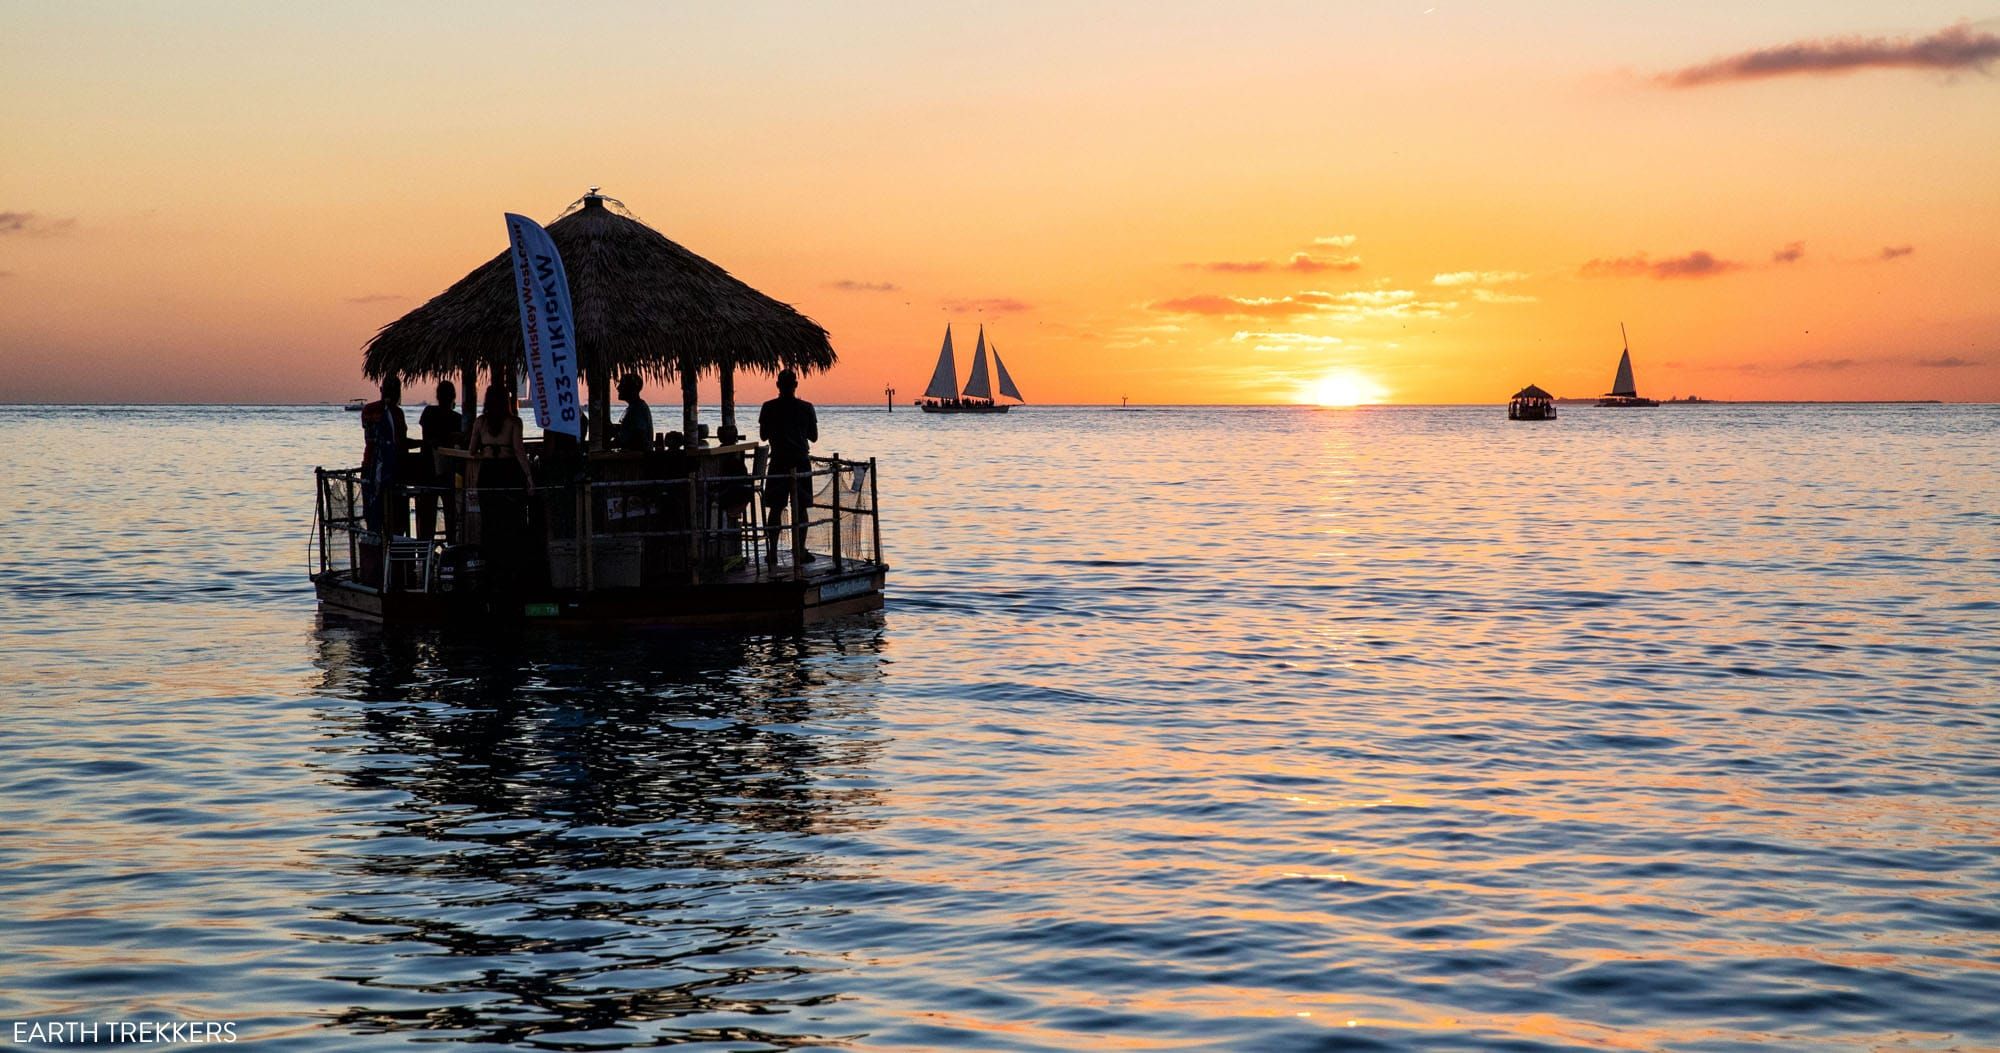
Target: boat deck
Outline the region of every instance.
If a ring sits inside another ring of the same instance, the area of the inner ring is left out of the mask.
[[[796,627],[881,608],[887,566],[863,559],[837,562],[822,556],[796,576],[785,560],[777,573],[768,568],[740,568],[713,580],[674,586],[583,590],[530,589],[512,593],[385,591],[360,582],[344,571],[315,578],[319,599],[327,609],[384,622],[434,623],[517,619],[574,622],[623,622],[689,626],[764,628]]]
[[[389,622],[429,622],[519,618],[570,621],[631,621],[685,625],[794,626],[881,607],[887,566],[879,554],[880,534],[875,512],[874,462],[813,457],[809,472],[797,473],[804,559],[793,553],[793,525],[767,526],[761,504],[764,476],[601,479],[542,488],[534,516],[524,515],[526,494],[515,499],[516,530],[536,539],[502,561],[474,540],[407,538],[407,514],[389,517],[399,532],[390,538],[366,529],[358,469],[319,470],[318,569],[312,576],[320,601],[328,609]]]

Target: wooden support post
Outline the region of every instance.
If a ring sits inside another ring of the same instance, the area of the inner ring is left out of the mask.
[[[589,449],[609,449],[611,436],[610,411],[611,392],[610,379],[603,367],[592,370],[588,380],[588,390],[590,435]]]
[[[468,364],[461,369],[461,417],[463,421],[462,430],[467,437],[468,444],[471,430],[479,409],[477,386],[477,364]]]
[[[682,394],[683,422],[682,433],[688,448],[692,449],[696,441],[699,415],[698,365],[690,355],[684,355],[679,362],[680,383]]]
[[[724,359],[719,368],[720,403],[721,411],[720,427],[735,431],[736,427],[734,378],[735,366],[733,360]]]
[[[877,486],[877,478],[878,474],[876,458],[871,457],[869,462],[870,510],[873,538],[873,560],[879,567],[883,561],[880,532],[879,492]]]

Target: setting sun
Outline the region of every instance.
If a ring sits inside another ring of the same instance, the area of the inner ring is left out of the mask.
[[[1301,403],[1330,407],[1344,407],[1379,402],[1387,395],[1386,389],[1370,378],[1349,370],[1339,370],[1325,375],[1301,389],[1299,396]]]

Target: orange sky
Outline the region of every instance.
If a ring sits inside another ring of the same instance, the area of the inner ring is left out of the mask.
[[[1627,322],[1642,393],[1730,398],[2000,398],[2000,37],[2000,4],[1901,3],[1479,4],[1429,3],[1012,5],[590,5],[587,16],[528,5],[124,5],[0,4],[0,401],[320,401],[365,393],[358,348],[371,333],[504,248],[503,210],[552,219],[593,182],[670,236],[827,325],[843,363],[804,391],[821,402],[877,401],[886,383],[912,398],[925,383],[946,321],[958,326],[962,364],[982,320],[1033,402],[1290,402],[1321,380],[1391,402],[1496,402],[1530,380],[1567,396],[1606,389]],[[1794,47],[1665,82],[1677,70],[1803,42]]]

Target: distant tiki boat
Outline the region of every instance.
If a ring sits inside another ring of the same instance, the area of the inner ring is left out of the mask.
[[[1510,401],[1508,409],[1508,419],[1514,421],[1531,421],[1552,420],[1557,418],[1557,410],[1552,395],[1539,387],[1531,384],[1515,394]]]
[[[1597,402],[1598,407],[1615,408],[1634,408],[1657,407],[1659,401],[1638,396],[1630,358],[1629,340],[1626,336],[1624,325],[1621,321],[1621,340],[1624,346],[1616,373],[1612,390]]]
[[[936,369],[922,399],[915,402],[925,413],[1007,413],[1012,406],[995,401],[992,381],[987,368],[988,346],[981,326],[972,371],[962,392],[957,388],[951,328],[948,324]],[[999,356],[996,345],[991,351],[1000,395],[1026,403]]]

